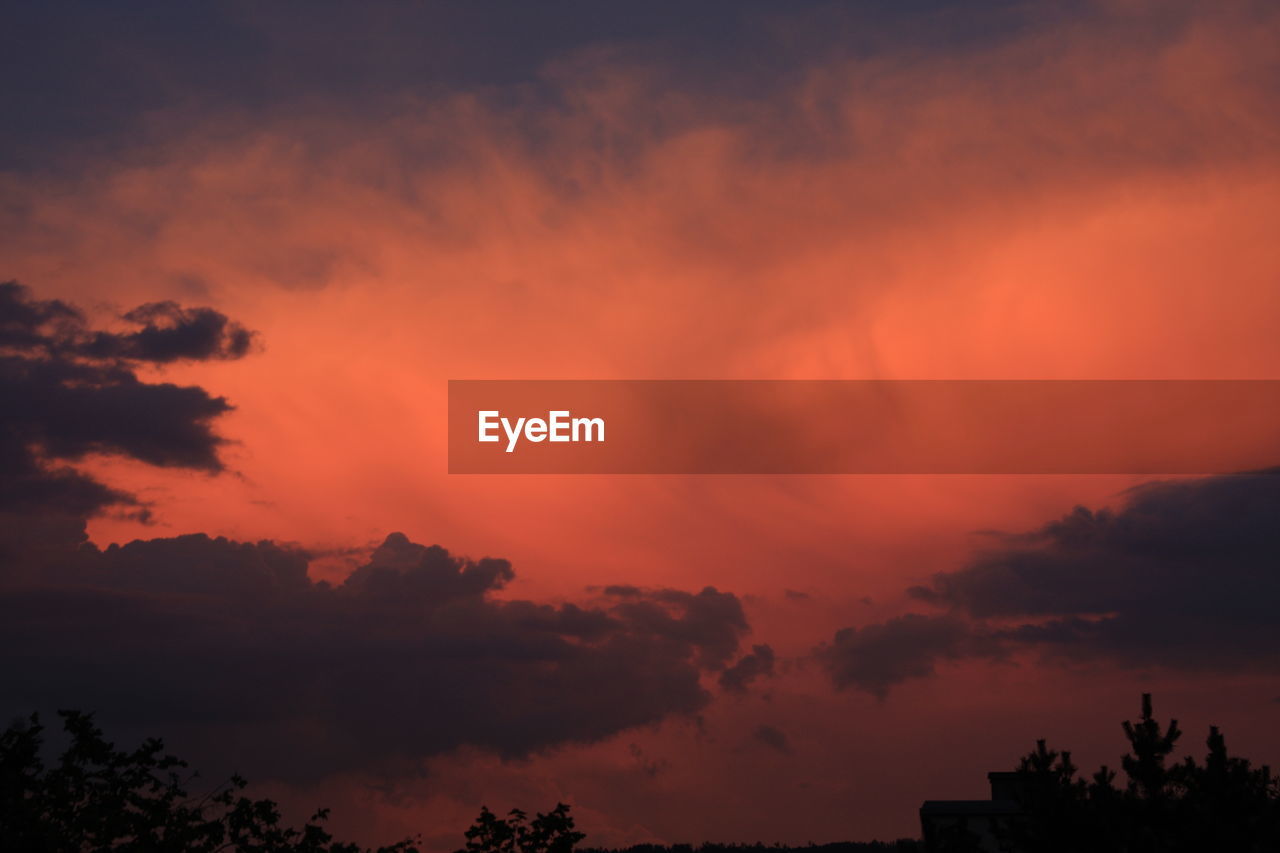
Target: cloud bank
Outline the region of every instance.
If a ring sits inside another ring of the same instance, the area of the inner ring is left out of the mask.
[[[222,471],[215,422],[231,405],[199,388],[142,381],[141,366],[180,360],[236,359],[248,352],[252,335],[217,312],[158,302],[121,315],[130,331],[94,331],[77,308],[59,301],[42,301],[14,283],[0,285],[0,396],[5,414],[0,451],[5,468],[0,503],[0,661],[7,680],[0,713],[19,714],[34,708],[80,707],[145,730],[175,731],[220,761],[275,777],[310,778],[344,771],[404,767],[465,746],[515,759],[568,743],[596,742],[626,729],[698,712],[712,698],[702,678],[723,671],[739,691],[761,670],[761,647],[726,671],[749,627],[737,596],[708,587],[698,592],[621,586],[608,588],[588,604],[545,603],[496,596],[515,575],[505,559],[465,559],[392,533],[340,584],[313,581],[308,575],[310,556],[302,549],[266,541],[247,543],[195,534],[100,547],[86,541],[85,522],[96,512],[140,506],[138,500],[68,466],[91,452],[213,473]]]
[[[998,545],[979,554],[958,570],[936,574],[928,584],[909,588],[911,598],[944,611],[936,615],[910,614],[884,622],[840,630],[817,654],[838,688],[856,688],[883,697],[894,684],[933,674],[938,663],[1027,652],[1050,658],[1199,672],[1280,671],[1280,484],[1280,468],[1260,472],[1146,484],[1131,491],[1120,510],[1078,508],[1032,532],[998,537]]]
[[[91,329],[82,311],[62,301],[36,299],[22,284],[0,282],[0,398],[4,413],[0,429],[0,522],[14,536],[35,529],[40,536],[61,519],[86,517],[112,507],[129,507],[145,517],[146,511],[135,498],[66,465],[92,454],[116,455],[156,465],[215,473],[224,469],[217,452],[222,440],[214,433],[213,421],[231,409],[230,403],[197,387],[145,381],[138,374],[143,367],[171,362],[238,359],[249,351],[252,333],[211,308],[185,309],[168,302],[144,305],[119,317],[130,330],[113,332]],[[11,514],[32,517],[15,522]]]

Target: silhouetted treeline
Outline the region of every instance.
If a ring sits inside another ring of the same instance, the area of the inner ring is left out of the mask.
[[[8,727],[0,736],[0,851],[7,853],[269,853],[364,853],[365,847],[335,840],[321,825],[329,813],[322,808],[301,828],[286,825],[275,802],[266,799],[254,800],[242,795],[248,782],[236,776],[202,790],[196,787],[198,774],[190,771],[185,762],[166,753],[160,739],[150,739],[134,750],[120,750],[107,741],[88,714],[62,710],[63,727],[70,741],[57,761],[46,763],[43,756],[44,728],[36,715]],[[418,853],[412,839],[378,849],[376,853]]]
[[[779,844],[766,845],[762,843],[744,844],[703,843],[699,845],[683,844],[665,845],[643,844],[620,848],[578,848],[577,853],[917,853],[923,849],[919,841],[912,839],[902,839],[889,842],[874,841],[864,842],[839,842],[798,846],[787,846]]]
[[[1280,783],[1269,768],[1230,754],[1219,728],[1210,727],[1204,757],[1169,761],[1182,734],[1175,719],[1163,726],[1153,717],[1150,694],[1144,695],[1140,720],[1122,723],[1130,751],[1120,760],[1125,782],[1117,783],[1117,772],[1104,765],[1088,779],[1080,777],[1069,752],[1050,750],[1042,740],[1014,772],[1015,809],[953,820],[931,829],[925,841],[845,842],[799,846],[753,844],[637,845],[619,849],[577,848],[583,838],[564,804],[530,819],[517,808],[501,819],[484,808],[465,836],[464,853],[907,853],[994,850],[1016,853],[1254,853],[1280,850]],[[153,739],[128,752],[107,742],[88,714],[61,712],[69,743],[57,761],[45,762],[43,728],[35,716],[0,733],[0,851],[31,853],[95,852],[248,851],[255,853],[362,853],[358,845],[335,841],[322,825],[328,812],[321,810],[299,829],[285,824],[275,802],[244,797],[245,780],[233,777],[200,793],[186,764],[163,751],[163,742]],[[384,853],[416,853],[413,839],[378,849]]]
[[[929,850],[953,852],[991,849],[979,846],[977,830],[989,830],[1000,850],[1030,853],[1258,853],[1280,851],[1280,785],[1268,766],[1254,767],[1248,759],[1228,754],[1225,738],[1216,726],[1209,729],[1203,761],[1190,756],[1177,763],[1169,761],[1182,734],[1175,719],[1162,726],[1153,716],[1150,694],[1143,694],[1141,719],[1121,724],[1131,749],[1120,761],[1126,780],[1118,784],[1116,771],[1104,765],[1087,779],[1079,777],[1069,751],[1050,750],[1042,739],[1016,770],[1015,790],[1021,813],[1012,817],[1002,817],[949,826],[929,840]]]
[[[505,818],[497,817],[484,806],[475,822],[464,834],[466,846],[456,853],[571,853],[585,835],[577,831],[568,804],[559,803],[548,813],[537,813],[531,821],[522,809],[512,809]]]

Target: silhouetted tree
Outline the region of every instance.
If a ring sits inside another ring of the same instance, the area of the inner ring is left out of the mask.
[[[1077,770],[1068,751],[1049,750],[1045,740],[1038,740],[1035,750],[1021,759],[1018,769],[1018,794],[1024,809],[1036,819],[1015,825],[1016,847],[1060,853],[1082,849],[1079,842],[1091,834],[1090,816],[1087,812],[1088,783],[1076,777]]]
[[[758,842],[750,844],[705,842],[695,847],[688,843],[667,845],[641,844],[620,848],[579,848],[577,853],[919,853],[923,848],[920,840],[906,838],[888,842],[875,841],[861,842],[834,842],[819,844],[811,843],[801,846],[790,846],[777,843],[768,845]]]
[[[242,794],[247,781],[235,775],[223,785],[196,798],[185,789],[197,774],[187,772],[187,763],[164,752],[163,742],[152,738],[133,751],[117,750],[94,724],[91,715],[75,711],[59,711],[70,742],[55,764],[46,767],[42,754],[44,728],[36,714],[0,733],[0,851],[31,853],[188,853],[221,853],[362,853],[359,845],[337,842],[320,825],[329,812],[321,809],[300,829],[284,825],[277,805],[271,800],[252,800]],[[377,849],[381,853],[417,853],[409,840]]]
[[[1231,850],[1280,849],[1280,787],[1267,766],[1253,769],[1249,760],[1228,755],[1224,738],[1217,727],[1212,726],[1207,739],[1208,752],[1203,767],[1189,757],[1169,771],[1171,783],[1181,794],[1180,830],[1184,834],[1186,846],[1204,850]]]
[[[465,832],[466,845],[459,853],[571,853],[577,843],[585,837],[583,833],[575,831],[573,818],[569,814],[569,806],[560,802],[552,811],[546,814],[538,813],[532,821],[528,821],[526,813],[513,808],[505,819],[496,816],[484,806],[472,827]]]
[[[1267,766],[1255,770],[1247,759],[1230,756],[1218,727],[1211,727],[1207,743],[1210,750],[1202,766],[1189,756],[1180,764],[1166,765],[1181,734],[1175,719],[1163,728],[1153,717],[1150,694],[1143,694],[1141,720],[1122,724],[1131,751],[1121,759],[1128,782],[1122,790],[1115,785],[1115,773],[1104,766],[1087,782],[1077,778],[1069,753],[1049,750],[1043,740],[1019,764],[1017,788],[1024,814],[1004,828],[1001,841],[1011,850],[1104,853],[1204,853],[1208,851],[1280,851],[1280,787]]]

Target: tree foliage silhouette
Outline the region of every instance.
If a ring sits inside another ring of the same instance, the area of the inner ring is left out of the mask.
[[[301,829],[285,825],[277,805],[269,799],[253,800],[242,793],[248,783],[238,776],[197,798],[186,787],[197,777],[182,760],[165,753],[162,741],[151,738],[132,751],[119,750],[106,740],[90,715],[76,711],[59,711],[69,743],[57,761],[47,767],[42,757],[45,730],[36,714],[0,733],[0,850],[28,853],[178,853],[222,853],[362,853],[360,845],[337,842],[321,825],[329,811],[322,808]],[[378,853],[417,853],[413,843],[408,840],[378,849]]]
[[[569,806],[559,802],[552,811],[546,814],[538,813],[532,821],[528,821],[526,813],[518,809],[512,809],[505,819],[496,816],[484,807],[471,827],[465,832],[466,844],[458,853],[570,853],[586,835],[575,830],[573,818],[569,814]]]
[[[1268,767],[1254,768],[1247,759],[1228,755],[1225,740],[1217,727],[1211,727],[1207,741],[1208,753],[1202,764],[1189,755],[1180,763],[1167,763],[1182,733],[1174,719],[1163,728],[1153,715],[1150,694],[1143,694],[1141,719],[1122,723],[1130,751],[1121,759],[1127,782],[1122,789],[1115,784],[1116,774],[1104,765],[1088,781],[1078,778],[1069,753],[1049,750],[1043,740],[1019,764],[1016,780],[1024,816],[1011,822],[1000,835],[1009,850],[1028,851],[1122,853],[1168,853],[1226,851],[1245,853],[1280,850],[1280,786]]]

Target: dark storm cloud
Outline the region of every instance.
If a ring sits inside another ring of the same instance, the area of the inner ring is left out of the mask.
[[[82,359],[98,362],[139,362],[166,363],[183,360],[237,359],[248,353],[252,340],[251,332],[211,308],[185,308],[171,301],[144,304],[122,315],[121,319],[137,329],[120,333],[91,330],[81,310],[60,300],[41,300],[34,298],[29,289],[14,281],[0,283],[0,350],[12,350],[29,357],[36,356],[63,361]]]
[[[678,590],[666,589],[648,591],[629,586],[621,587],[606,587],[605,595],[618,599],[615,610],[637,625],[642,626],[655,636],[668,637],[672,642],[698,648],[700,665],[716,669],[721,667],[737,652],[739,636],[747,630],[747,623],[740,600],[736,596],[707,587],[696,594]],[[684,614],[679,618],[674,618],[673,611]]]
[[[409,541],[403,534],[392,533],[374,553],[368,563],[360,567],[347,578],[345,585],[361,589],[365,594],[390,600],[426,597],[437,600],[483,595],[487,590],[500,588],[515,576],[507,560],[486,558],[474,563],[458,564],[444,549],[437,546],[426,547]]]
[[[787,5],[785,22],[777,4],[761,0],[706,0],[695,5],[667,0],[630,4],[602,4],[588,0],[557,0],[533,4],[511,0],[484,4],[304,2],[179,4],[140,0],[109,4],[60,0],[48,3],[12,4],[0,29],[1,110],[8,130],[0,139],[0,169],[65,168],[69,152],[130,152],[150,130],[189,126],[212,115],[250,120],[322,109],[358,120],[381,120],[396,103],[417,102],[458,92],[508,92],[541,87],[549,64],[591,50],[609,50],[637,62],[666,67],[683,92],[691,86],[725,89],[754,98],[818,56],[838,51],[870,52],[883,43],[911,44],[915,50],[986,40],[1020,25],[1007,0],[987,0],[943,16],[924,14],[950,6],[941,0],[874,0],[846,10],[822,0],[798,0]]]
[[[940,616],[911,616],[837,633],[835,644],[820,652],[837,686],[855,686],[881,695],[896,682],[933,673],[934,662],[1022,648],[1050,657],[1107,661],[1130,667],[1153,666],[1187,670],[1280,672],[1280,469],[1262,472],[1147,484],[1131,491],[1121,510],[1079,508],[1029,534],[1001,537],[1000,545],[977,556],[961,569],[936,575],[928,585],[910,589],[914,598],[948,611]]]
[[[987,553],[959,571],[937,575],[929,586],[914,591],[921,599],[956,608],[977,618],[1036,621],[1010,629],[1010,637],[1050,651],[1076,657],[1105,657],[1127,664],[1227,670],[1249,669],[1280,670],[1280,478],[1280,469],[1265,472],[1148,484],[1133,491],[1121,511],[1078,509],[1023,539],[1011,539],[1007,547]]]
[[[772,749],[785,754],[790,754],[792,750],[788,737],[783,731],[772,725],[762,724],[754,730],[753,737],[756,741]]]
[[[73,338],[78,330],[83,328],[84,318],[77,309],[59,300],[34,300],[28,289],[14,281],[0,282],[0,349],[43,350],[56,342]]]
[[[908,614],[879,623],[839,629],[831,643],[817,650],[816,655],[838,689],[853,688],[884,698],[891,687],[909,679],[933,675],[937,662],[975,655],[993,656],[996,651],[989,640],[978,637],[966,621],[952,616],[931,616]]]
[[[145,734],[168,732],[211,766],[302,779],[348,770],[413,769],[425,758],[468,746],[515,758],[564,744],[590,742],[676,714],[695,715],[711,698],[700,682],[735,658],[748,627],[739,599],[710,587],[694,592],[621,585],[604,590],[594,605],[550,604],[494,597],[515,575],[505,559],[468,560],[393,533],[338,586],[310,581],[307,553],[268,542],[244,543],[197,534],[98,548],[87,542],[85,521],[108,505],[137,505],[132,498],[61,465],[93,452],[115,453],[154,464],[220,471],[213,421],[230,406],[199,388],[142,382],[134,371],[140,362],[238,358],[249,350],[250,334],[215,311],[154,302],[121,316],[127,332],[94,331],[74,305],[36,298],[11,282],[0,286],[0,652],[0,714],[71,706],[100,712],[104,722]]]
[[[393,534],[340,586],[309,581],[306,554],[266,542],[246,544],[198,535],[141,542],[99,551],[91,546],[63,549],[57,571],[47,571],[36,581],[0,586],[0,665],[6,673],[5,713],[67,704],[91,709],[144,730],[173,731],[217,760],[267,774],[298,778],[412,762],[468,745],[514,758],[566,743],[590,742],[676,714],[694,714],[711,699],[700,683],[703,672],[733,652],[746,627],[737,598],[710,588],[694,594],[660,588],[586,607],[492,598],[513,575],[503,559],[466,560]]]
[[[760,678],[774,675],[775,656],[772,648],[766,644],[756,644],[751,651],[721,673],[719,680],[721,687],[731,692],[745,693],[752,682]]]
[[[75,460],[91,452],[115,453],[155,465],[185,467],[213,471],[222,469],[216,453],[220,443],[211,426],[214,419],[232,408],[223,398],[209,396],[202,388],[142,382],[129,370],[113,366],[87,365],[0,356],[0,398],[11,408],[5,419],[9,440],[37,449],[46,459]]]
[[[90,453],[118,454],[152,464],[210,471],[222,470],[217,451],[221,441],[212,428],[216,418],[232,408],[223,398],[211,396],[201,388],[140,381],[134,369],[138,363],[237,358],[247,353],[252,334],[212,309],[184,309],[170,302],[145,305],[120,318],[134,329],[117,333],[91,329],[81,311],[62,301],[36,299],[23,285],[0,282],[0,475],[0,510],[63,512],[76,516],[90,514],[112,504],[136,504],[133,499],[59,463],[75,461]]]
[[[223,314],[208,308],[185,309],[171,301],[146,304],[123,315],[123,319],[143,327],[137,331],[125,334],[96,333],[85,347],[86,354],[98,358],[111,358],[166,363],[178,360],[236,359],[248,353],[252,337],[248,330],[230,321]]]

